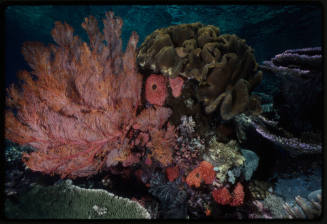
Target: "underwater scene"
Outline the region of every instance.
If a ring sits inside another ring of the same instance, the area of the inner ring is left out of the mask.
[[[5,84],[6,88],[5,129],[5,152],[4,211],[7,219],[186,219],[195,220],[318,219],[322,218],[323,127],[322,10],[320,4],[277,5],[240,5],[10,5],[5,8]]]

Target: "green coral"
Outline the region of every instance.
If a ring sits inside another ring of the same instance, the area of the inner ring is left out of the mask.
[[[149,219],[150,215],[145,208],[141,206],[138,202],[132,201],[126,198],[119,197],[102,189],[86,189],[74,186],[70,180],[65,181],[55,185],[46,187],[38,185],[34,185],[30,190],[18,198],[20,204],[16,204],[8,199],[6,202],[5,209],[5,213],[8,218],[23,219]]]
[[[206,154],[204,154],[204,160],[206,160],[211,163],[216,167],[217,175],[216,177],[221,181],[219,182],[225,182],[228,171],[232,169],[233,168],[242,166],[244,163],[245,159],[241,152],[240,153],[240,148],[236,141],[234,140],[229,141],[227,144],[222,143],[217,141],[216,136],[213,136],[209,142],[209,145],[208,150]]]

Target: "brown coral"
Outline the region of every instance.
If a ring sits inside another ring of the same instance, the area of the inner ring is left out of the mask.
[[[251,106],[250,111],[260,106],[260,102],[251,99],[250,93],[261,80],[262,76],[254,57],[252,48],[245,44],[245,40],[241,39],[235,35],[226,34],[220,35],[219,28],[211,25],[206,26],[199,23],[182,24],[159,29],[150,34],[141,45],[137,54],[137,62],[141,69],[163,74],[170,77],[175,77],[179,75],[199,81],[200,86],[197,92],[197,98],[204,104],[206,113],[209,114],[215,111],[221,104],[220,115],[224,120],[228,120],[238,114],[248,110],[248,105],[251,101]],[[255,112],[260,111],[257,108]]]

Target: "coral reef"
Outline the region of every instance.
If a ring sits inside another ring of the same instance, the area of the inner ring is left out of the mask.
[[[262,73],[257,70],[258,66],[253,55],[253,49],[246,44],[245,41],[234,35],[226,34],[220,35],[219,28],[211,25],[205,25],[198,23],[191,24],[182,24],[159,29],[155,30],[152,34],[148,35],[140,47],[137,54],[137,62],[142,70],[156,73],[160,73],[172,78],[180,75],[190,79],[194,79],[198,81],[200,85],[197,94],[197,98],[204,103],[206,113],[213,113],[221,103],[220,115],[224,120],[228,120],[237,114],[249,109],[251,111],[261,105],[249,94],[262,79]]]
[[[113,13],[106,13],[103,34],[99,31],[96,19],[90,15],[82,25],[88,34],[90,40],[89,45],[73,35],[73,29],[68,24],[56,23],[51,35],[57,44],[48,46],[38,43],[25,43],[23,47],[23,56],[33,70],[32,75],[26,71],[20,72],[20,77],[24,81],[21,92],[17,87],[11,87],[8,91],[7,106],[18,111],[16,115],[10,110],[6,110],[6,138],[22,145],[28,144],[37,150],[31,153],[23,155],[24,162],[32,170],[50,174],[59,174],[63,177],[77,177],[93,175],[106,165],[111,166],[126,160],[125,166],[130,165],[140,160],[140,153],[135,154],[132,150],[135,145],[134,138],[143,131],[150,135],[153,150],[153,157],[166,165],[170,162],[171,152],[170,146],[174,140],[174,128],[169,125],[167,131],[162,127],[172,112],[167,108],[147,108],[138,115],[137,111],[141,101],[142,77],[137,71],[135,63],[135,51],[138,38],[137,34],[133,33],[127,46],[125,53],[121,52],[120,32],[123,20],[114,17]]]
[[[282,53],[275,56],[269,61],[264,61],[260,68],[267,72],[273,73],[280,81],[280,91],[278,95],[274,97],[274,104],[280,116],[280,124],[292,133],[300,134],[301,132],[322,129],[321,118],[323,114],[323,101],[322,95],[323,91],[322,80],[322,51],[321,47],[313,47],[315,48],[310,48],[286,50]]]
[[[106,219],[110,218],[195,219],[230,219],[279,218],[311,219],[320,218],[322,213],[322,196],[321,189],[322,159],[322,129],[321,125],[322,91],[322,48],[312,48],[287,50],[259,66],[256,62],[253,49],[242,39],[235,35],[221,34],[218,27],[198,23],[174,25],[156,30],[137,48],[138,35],[133,31],[125,48],[125,33],[121,37],[123,21],[111,12],[107,12],[103,20],[103,31],[94,16],[87,17],[81,25],[88,35],[82,38],[75,35],[71,26],[57,21],[51,32],[54,42],[47,45],[36,42],[24,42],[22,53],[31,70],[19,72],[20,83],[7,89],[5,120],[5,136],[7,140],[5,152],[5,214],[10,218],[51,218]],[[262,83],[263,74],[259,69],[265,70],[265,78]],[[258,52],[261,59],[264,50]],[[310,109],[319,111],[310,114]]]
[[[150,219],[150,213],[138,203],[125,198],[120,197],[101,189],[85,189],[72,185],[72,180],[66,180],[51,186],[45,187],[38,185],[33,186],[29,191],[21,195],[19,199],[20,203],[25,206],[20,206],[16,205],[10,201],[6,201],[6,217],[11,218],[23,217],[26,219],[68,219],[103,219],[107,218],[116,219]]]

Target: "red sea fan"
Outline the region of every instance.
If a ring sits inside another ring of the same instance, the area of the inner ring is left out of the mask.
[[[117,161],[122,161],[131,158],[131,150],[134,146],[130,138],[135,123],[140,124],[145,131],[149,133],[149,128],[144,124],[151,124],[159,129],[169,116],[168,110],[162,109],[159,121],[155,117],[159,112],[153,112],[154,117],[138,119],[137,110],[141,100],[142,76],[137,71],[135,61],[135,51],[138,38],[137,34],[133,31],[124,54],[121,50],[121,41],[120,36],[122,24],[122,19],[114,17],[113,13],[105,13],[103,33],[100,32],[95,17],[89,16],[82,25],[89,37],[89,45],[73,35],[73,29],[68,24],[57,22],[51,33],[56,45],[45,46],[40,43],[25,43],[22,52],[26,60],[32,69],[31,73],[24,71],[19,74],[23,82],[21,90],[13,86],[9,88],[6,102],[8,107],[5,117],[5,135],[7,139],[22,145],[27,144],[35,148],[35,152],[23,154],[23,160],[30,169],[49,174],[59,174],[63,177],[89,176],[98,172],[105,164],[112,165]],[[165,130],[157,130],[163,133],[165,136]],[[14,115],[13,109],[17,111]]]

